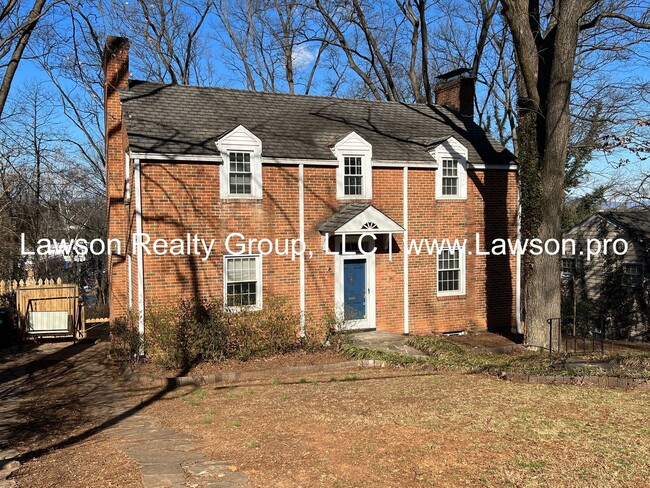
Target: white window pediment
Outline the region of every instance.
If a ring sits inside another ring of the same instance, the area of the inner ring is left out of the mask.
[[[372,145],[355,132],[351,132],[332,147],[332,151],[338,160],[337,175],[337,199],[372,199]]]
[[[262,148],[262,143],[260,139],[242,125],[240,125],[219,139],[216,143],[222,159],[222,164],[220,170],[220,193],[222,198],[243,198],[262,199],[262,166],[261,162]]]
[[[463,200],[467,198],[467,171],[468,151],[466,147],[453,137],[450,137],[442,141],[429,151],[437,165],[435,187],[436,185],[436,199]]]
[[[337,229],[336,234],[352,234],[375,233],[379,234],[390,233],[403,233],[404,229],[382,212],[371,205],[362,212],[354,217]]]

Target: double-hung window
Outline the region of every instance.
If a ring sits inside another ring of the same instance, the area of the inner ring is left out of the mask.
[[[356,133],[352,132],[344,137],[331,148],[337,159],[336,182],[336,193],[337,199],[347,200],[364,199],[372,199],[372,145]]]
[[[435,178],[435,195],[437,200],[463,200],[467,199],[468,192],[467,188],[468,184],[467,174],[468,164],[468,149],[452,136],[435,147],[430,153],[435,160],[437,167]]]
[[[354,156],[344,156],[344,195],[348,196],[363,195],[363,162],[362,157]]]
[[[226,306],[236,308],[247,307],[262,308],[261,264],[261,256],[226,256],[224,266],[224,300]]]
[[[636,287],[643,285],[643,265],[639,263],[625,263],[623,266],[623,283],[625,286]]]
[[[459,183],[458,160],[452,159],[442,159],[442,195],[451,197],[454,196],[459,196]]]
[[[576,271],[576,261],[575,257],[563,257],[561,261],[561,274],[563,278],[569,278],[574,276]]]
[[[438,295],[457,295],[464,294],[464,276],[465,272],[464,265],[464,256],[460,249],[442,249],[438,255],[437,286]]]
[[[216,144],[219,151],[222,163],[219,170],[219,178],[220,196],[224,199],[260,200],[263,196],[262,187],[262,141],[241,125],[219,139]]]
[[[228,173],[229,193],[232,195],[241,195],[248,196],[252,194],[252,179],[251,158],[251,154],[247,152],[229,152],[229,169]]]

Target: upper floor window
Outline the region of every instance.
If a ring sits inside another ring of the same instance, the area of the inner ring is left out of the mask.
[[[458,196],[459,192],[459,184],[458,161],[454,159],[442,159],[442,195],[447,196]]]
[[[453,137],[449,137],[435,146],[430,152],[438,165],[435,187],[436,199],[452,199],[463,200],[467,198],[467,162],[468,152],[466,147]]]
[[[252,181],[251,154],[246,152],[229,152],[229,191],[231,195],[251,195],[252,191]]]
[[[220,193],[222,198],[262,199],[262,193],[262,144],[260,139],[242,126],[239,126],[218,140],[217,144],[223,163],[220,169]]]
[[[463,251],[456,249],[442,249],[438,255],[437,286],[438,295],[461,295],[465,293],[464,285],[465,273],[465,264]]]
[[[346,196],[361,195],[363,194],[363,176],[362,157],[344,156],[344,193]]]
[[[331,148],[338,161],[338,166],[336,175],[337,179],[337,199],[372,199],[372,146],[364,139],[355,132],[351,132],[337,143]]]

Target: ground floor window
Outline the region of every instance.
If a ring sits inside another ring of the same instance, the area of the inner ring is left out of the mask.
[[[623,266],[623,285],[630,286],[634,287],[642,285],[643,281],[643,268],[642,264],[638,263],[625,263]]]
[[[576,271],[576,261],[575,257],[563,257],[561,261],[561,273],[563,278],[570,278],[574,276]]]
[[[445,249],[440,252],[438,256],[437,289],[439,295],[452,294],[464,294],[464,261],[463,256],[460,250]]]
[[[224,291],[225,295],[224,300],[227,307],[252,307],[261,308],[262,289],[261,288],[261,256],[226,256],[224,267]]]

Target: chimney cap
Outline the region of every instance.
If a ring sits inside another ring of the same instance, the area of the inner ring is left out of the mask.
[[[109,35],[106,39],[105,44],[106,49],[110,51],[114,51],[118,49],[129,42],[127,38],[113,35]]]
[[[434,78],[444,81],[446,81],[470,72],[472,70],[469,68],[465,67],[463,68],[458,68],[448,72],[439,75]]]

